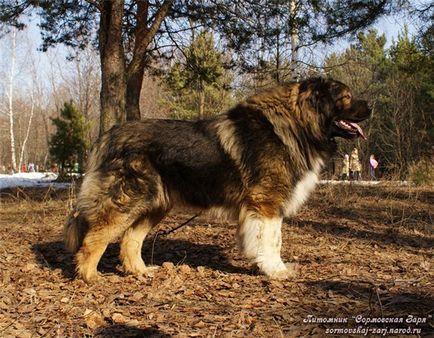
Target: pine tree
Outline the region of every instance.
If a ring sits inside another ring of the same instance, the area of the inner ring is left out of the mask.
[[[432,77],[434,66],[432,54],[423,52],[427,49],[417,45],[415,38],[409,37],[408,31],[405,27],[404,30],[388,49],[385,49],[386,40],[384,36],[378,36],[375,30],[359,34],[357,42],[341,54],[335,54],[330,56],[325,63],[329,75],[348,84],[356,96],[365,98],[374,103],[373,116],[363,124],[369,141],[356,144],[366,164],[370,154],[375,154],[381,165],[380,169],[384,174],[397,175],[402,179],[406,178],[409,169],[413,163],[431,155],[431,147],[434,141],[434,118],[432,112],[434,93],[434,82]],[[342,142],[342,149],[348,151],[352,145],[347,142]]]
[[[175,118],[190,118],[198,116],[203,119],[207,115],[215,115],[227,109],[232,103],[229,93],[228,88],[233,78],[224,67],[221,51],[220,53],[214,45],[213,34],[204,31],[199,34],[183,52],[184,60],[176,62],[170,69],[165,81],[169,91],[169,96],[168,102]]]
[[[291,6],[287,0],[266,0],[248,1],[242,0],[194,1],[166,0],[162,1],[134,0],[113,0],[11,1],[1,0],[0,5],[0,22],[20,28],[25,26],[28,16],[36,15],[42,32],[42,50],[59,43],[76,48],[83,48],[91,43],[99,47],[101,60],[100,135],[115,124],[122,123],[126,120],[135,120],[140,119],[139,103],[145,69],[152,64],[153,57],[159,55],[156,51],[164,52],[168,40],[172,40],[176,46],[178,34],[185,32],[189,23],[195,22],[206,27],[211,27],[228,42],[227,47],[237,52],[242,64],[250,65],[256,58],[258,53],[265,56],[272,51],[283,48],[289,39],[297,41],[291,49],[295,62],[299,48],[322,42],[332,43],[339,38],[351,35],[371,25],[381,16],[402,10],[405,0],[347,1],[290,0]]]
[[[381,99],[384,124],[389,135],[388,139],[389,153],[393,153],[392,159],[398,168],[401,178],[405,177],[412,162],[431,155],[431,148],[434,141],[433,127],[434,123],[433,110],[433,98],[432,94],[434,65],[432,58],[424,54],[417,45],[416,39],[409,36],[406,26],[402,33],[389,49],[389,55],[387,67],[387,76],[385,80],[385,88],[384,95]]]
[[[88,132],[89,124],[85,120],[83,115],[76,108],[72,101],[65,103],[63,108],[60,112],[60,116],[56,118],[52,118],[52,122],[56,128],[56,132],[51,136],[49,144],[49,151],[52,158],[60,164],[60,175],[63,176],[68,167],[70,171],[74,166],[78,162],[80,172],[82,171],[85,155],[89,145],[86,136]]]

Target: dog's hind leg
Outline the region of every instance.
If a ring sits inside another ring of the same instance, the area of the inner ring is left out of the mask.
[[[79,250],[76,255],[76,269],[77,275],[87,282],[92,282],[98,278],[97,269],[97,265],[101,258],[109,243],[113,241],[120,236],[131,223],[130,217],[126,214],[116,212],[112,211],[112,217],[106,217],[105,221],[97,223],[97,222],[90,223],[90,227],[83,240],[83,242]]]
[[[256,264],[261,272],[273,279],[283,279],[295,277],[296,273],[295,269],[290,265],[283,262],[280,254],[282,241],[281,234],[282,217],[266,217],[257,212],[251,211],[244,209],[240,214],[240,222],[238,232],[239,245],[245,256]]]
[[[127,229],[124,234],[120,246],[120,256],[125,273],[130,273],[136,275],[143,275],[149,272],[151,268],[145,266],[141,253],[143,242],[150,230],[164,217],[164,213],[160,213],[151,216],[147,214],[140,217],[134,222],[132,226]]]

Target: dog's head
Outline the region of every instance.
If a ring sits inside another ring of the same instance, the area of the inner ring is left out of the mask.
[[[316,78],[304,81],[300,85],[300,91],[308,90],[309,94],[309,103],[314,110],[321,115],[322,124],[326,129],[328,138],[341,137],[348,139],[359,137],[366,138],[362,129],[358,124],[371,116],[371,109],[366,101],[355,99],[347,86],[341,82],[329,79]]]

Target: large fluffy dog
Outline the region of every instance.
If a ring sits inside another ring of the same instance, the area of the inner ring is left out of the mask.
[[[88,282],[97,277],[97,265],[108,244],[121,236],[120,255],[125,272],[143,275],[147,270],[141,256],[142,243],[149,231],[178,203],[201,209],[217,209],[233,216],[240,222],[237,234],[242,252],[259,267],[261,272],[272,278],[287,278],[295,272],[280,259],[282,217],[293,215],[315,186],[322,165],[335,149],[334,137],[354,138],[365,135],[357,123],[369,117],[370,110],[366,102],[354,99],[348,87],[337,81],[321,79],[311,79],[281,86],[252,96],[226,113],[215,118],[196,122],[173,120],[149,120],[129,123],[113,128],[101,138],[90,156],[88,167],[77,201],[76,209],[65,226],[65,245],[76,254],[77,274]]]

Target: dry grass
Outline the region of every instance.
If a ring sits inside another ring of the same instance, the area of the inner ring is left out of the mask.
[[[73,278],[73,264],[71,255],[64,251],[61,241],[62,226],[73,197],[70,192],[41,189],[11,190],[0,192],[0,337],[105,336],[109,337],[176,336],[234,336],[295,337],[313,335],[324,336],[327,329],[358,328],[355,317],[405,317],[411,315],[426,319],[425,323],[386,324],[378,328],[421,328],[421,336],[433,333],[434,296],[433,223],[434,188],[336,186],[322,186],[296,217],[285,221],[283,257],[300,265],[300,277],[294,280],[278,282],[256,275],[234,246],[235,225],[199,218],[169,236],[156,238],[153,251],[153,235],[148,239],[143,252],[144,261],[162,266],[153,276],[141,277],[123,276],[117,256],[120,250],[117,245],[110,246],[99,266],[103,278],[99,283],[90,286]],[[309,315],[320,318],[327,317],[348,318],[348,324],[321,324],[304,322]],[[191,216],[178,214],[165,218],[162,228],[174,227]],[[372,328],[376,325],[361,326]]]

